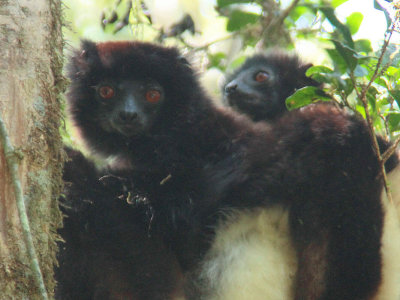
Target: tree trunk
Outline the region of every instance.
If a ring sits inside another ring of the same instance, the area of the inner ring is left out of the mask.
[[[56,202],[61,189],[62,145],[59,129],[61,117],[60,108],[60,94],[63,90],[64,80],[61,73],[62,61],[61,2],[56,0],[0,0],[0,116],[3,120],[12,145],[21,154],[18,169],[18,176],[20,180],[34,245],[48,295],[52,296],[55,284],[53,277],[53,266],[55,262],[57,234],[56,229],[61,225],[61,216]],[[40,299],[41,295],[31,269],[31,262],[24,237],[9,167],[4,156],[4,145],[0,145],[0,299]]]

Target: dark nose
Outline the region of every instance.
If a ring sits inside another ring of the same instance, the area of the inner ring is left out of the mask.
[[[237,84],[235,81],[232,81],[230,82],[226,85],[224,90],[227,95],[229,95],[235,92],[237,88],[238,85]]]
[[[138,117],[138,113],[136,112],[121,111],[118,116],[120,121],[128,123],[133,121]]]

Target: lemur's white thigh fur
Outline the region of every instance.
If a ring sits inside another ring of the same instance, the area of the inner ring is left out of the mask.
[[[200,281],[202,285],[202,289],[207,291],[203,298],[209,300],[262,300],[289,300],[293,298],[292,284],[297,268],[297,261],[295,251],[290,240],[288,221],[288,211],[279,206],[266,209],[242,210],[230,213],[225,222],[218,226],[212,247],[206,255],[200,276]]]
[[[213,300],[292,300],[294,279],[297,269],[297,257],[290,238],[288,220],[288,211],[278,205],[270,208],[249,210],[239,210],[231,212],[223,223],[219,224],[216,230],[216,236],[211,248],[208,252],[202,265],[199,280],[205,293],[202,299]],[[385,214],[382,241],[382,282],[376,295],[370,300],[400,300],[400,166],[389,174],[389,179],[392,188],[393,202],[388,202],[385,191],[383,192],[382,199]]]
[[[383,192],[382,201],[385,213],[384,222],[381,251],[382,255],[382,282],[379,288],[376,297],[372,300],[400,300],[400,218],[400,166],[388,174],[388,179],[391,190],[391,193],[393,198],[391,202],[387,199],[385,191]]]

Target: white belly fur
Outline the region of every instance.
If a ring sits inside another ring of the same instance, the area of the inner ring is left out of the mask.
[[[200,278],[206,292],[203,299],[212,300],[293,300],[293,284],[297,266],[297,261],[294,248],[289,237],[288,211],[279,206],[266,209],[244,210],[231,212],[226,221],[218,226],[214,242],[202,265]],[[389,174],[389,181],[392,187],[393,202],[389,202],[384,191],[382,198],[385,214],[382,241],[382,282],[373,300],[400,300],[400,223],[399,219],[400,211],[400,167]]]
[[[372,300],[400,300],[400,222],[399,218],[400,214],[400,167],[398,167],[390,173],[389,172],[388,179],[392,196],[392,203],[387,199],[385,191],[383,193],[382,200],[385,213],[382,241],[382,268],[383,266],[382,282],[376,296]]]
[[[217,300],[242,300],[246,299],[253,300],[264,299],[275,300],[288,300],[293,298],[292,291],[293,281],[297,267],[296,255],[289,237],[288,212],[279,206],[266,209],[245,210],[232,212],[224,223],[218,226],[214,243],[207,255],[202,268],[201,279],[208,292],[204,295],[204,299]]]

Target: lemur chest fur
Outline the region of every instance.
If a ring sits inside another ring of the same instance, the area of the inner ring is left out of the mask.
[[[224,299],[235,300],[251,299],[288,300],[293,298],[293,281],[297,268],[296,254],[290,239],[288,219],[288,210],[278,205],[267,209],[235,210],[228,212],[225,220],[217,225],[213,242],[197,272],[196,285],[202,295],[198,299],[220,300]]]

